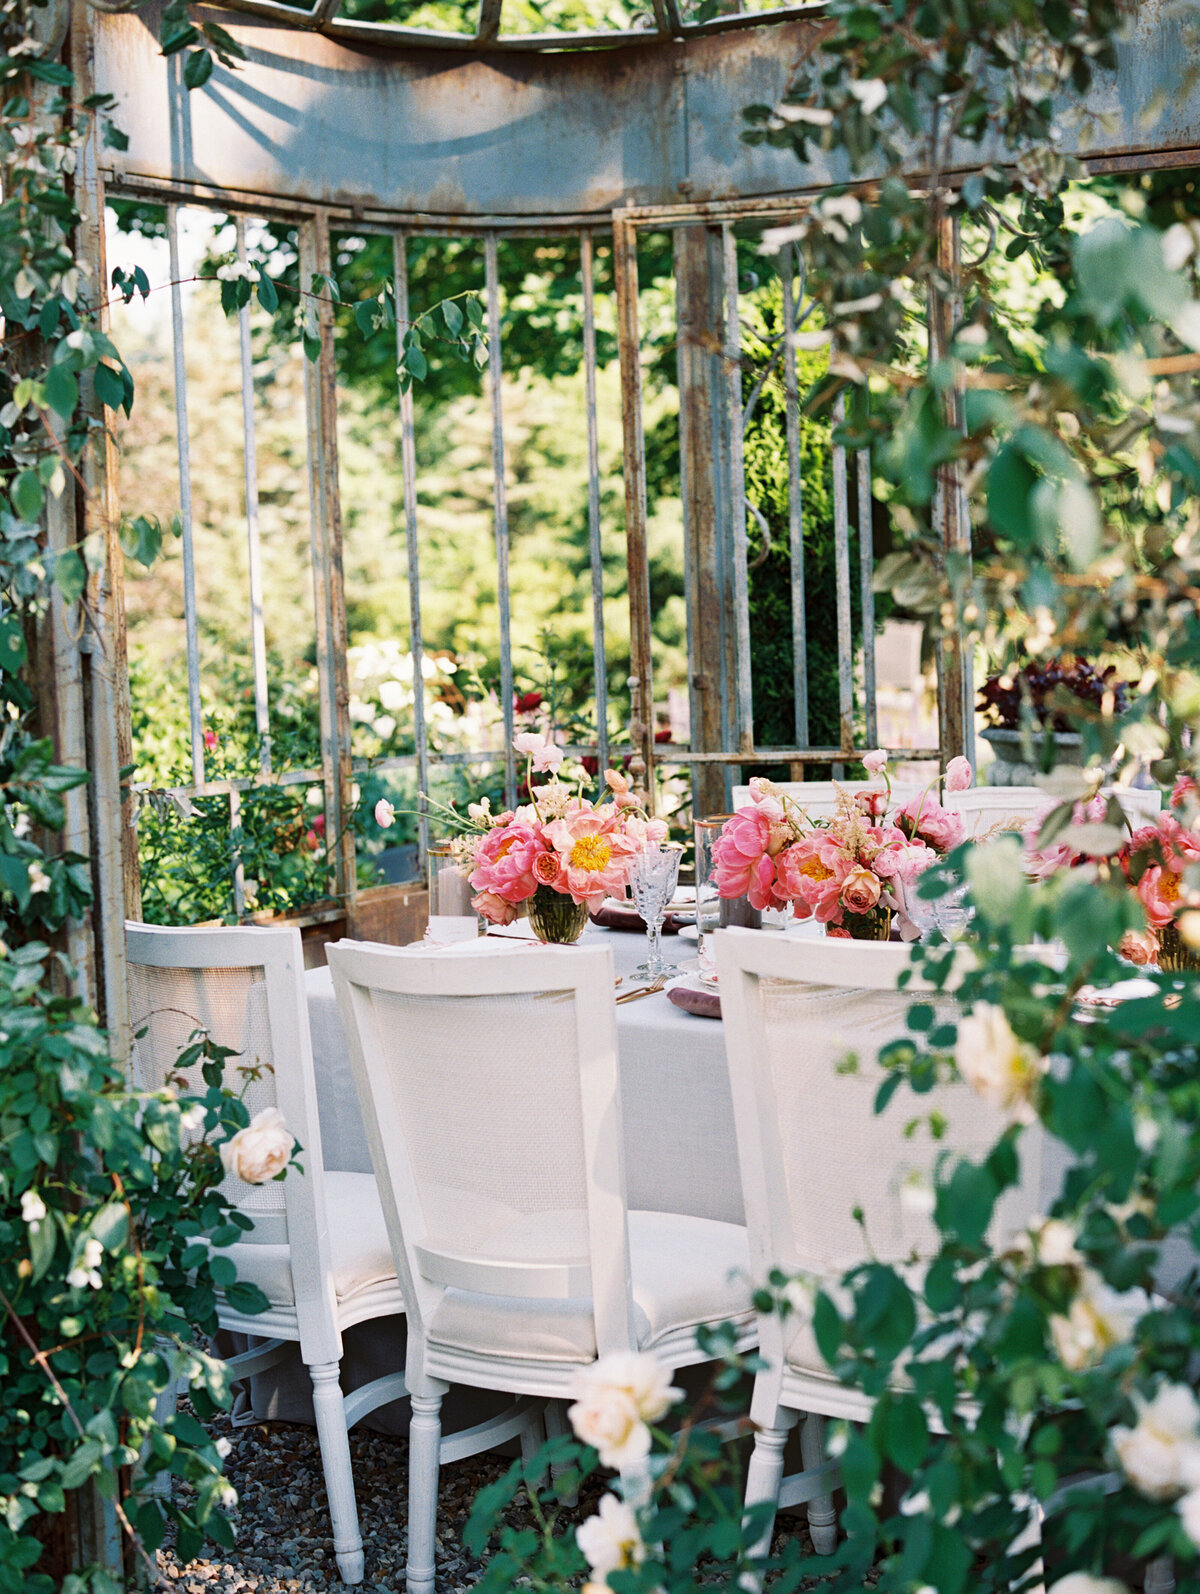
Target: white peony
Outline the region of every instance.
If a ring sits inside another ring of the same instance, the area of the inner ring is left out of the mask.
[[[597,1515],[588,1518],[576,1528],[576,1538],[578,1547],[587,1560],[592,1572],[602,1582],[611,1571],[637,1566],[644,1559],[645,1549],[635,1513],[629,1505],[612,1494],[601,1496]]]
[[[1086,1572],[1076,1571],[1058,1580],[1049,1590],[1049,1594],[1129,1594],[1126,1585],[1118,1579],[1098,1577]]]
[[[1029,1043],[1019,1040],[1014,1033],[1002,1008],[986,1003],[977,1003],[972,1011],[959,1020],[955,1058],[959,1073],[982,1097],[1016,1123],[1032,1123],[1036,1117],[1033,1100],[1040,1077],[1047,1067],[1047,1060]]]
[[[1085,1268],[1080,1287],[1071,1304],[1069,1314],[1051,1316],[1050,1327],[1055,1349],[1064,1366],[1075,1371],[1094,1365],[1114,1346],[1132,1339],[1136,1323],[1153,1305],[1143,1289],[1116,1292],[1094,1271]]]
[[[1179,1384],[1163,1384],[1150,1402],[1133,1395],[1138,1420],[1134,1428],[1113,1427],[1110,1437],[1121,1466],[1135,1488],[1150,1499],[1168,1500],[1190,1487],[1200,1486],[1200,1407],[1189,1387]]]
[[[47,1210],[40,1196],[35,1191],[27,1190],[21,1195],[21,1216],[23,1221],[30,1226],[31,1230],[36,1233],[41,1221],[47,1216]]]
[[[242,1129],[219,1147],[221,1160],[227,1173],[232,1173],[248,1184],[262,1184],[274,1178],[286,1168],[296,1142],[277,1107],[269,1107],[256,1114],[248,1127]]]
[[[1194,1544],[1200,1547],[1200,1487],[1196,1487],[1182,1497],[1177,1507],[1184,1529]]]

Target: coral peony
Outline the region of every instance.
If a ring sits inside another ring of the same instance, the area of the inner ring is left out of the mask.
[[[517,915],[515,906],[493,892],[484,891],[472,898],[472,907],[491,923],[502,926],[509,925],[515,922]]]
[[[556,889],[567,891],[576,902],[599,907],[605,897],[622,889],[625,883],[628,858],[639,850],[639,844],[617,827],[621,816],[610,806],[594,810],[581,810],[550,823],[544,828],[545,844],[557,854],[562,870],[561,882]]]
[[[793,900],[795,917],[802,919],[813,917],[822,924],[840,923],[842,915],[840,896],[843,881],[855,866],[855,861],[837,840],[824,831],[814,831],[783,852],[777,861],[778,877],[776,896],[779,900]]]
[[[1185,774],[1181,774],[1177,778],[1170,797],[1170,808],[1175,809],[1182,807],[1187,801],[1200,802],[1200,787],[1194,778]]]

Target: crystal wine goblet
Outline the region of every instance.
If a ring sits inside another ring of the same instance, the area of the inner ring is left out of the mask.
[[[676,845],[656,844],[648,847],[633,856],[630,864],[628,882],[637,911],[646,924],[649,941],[648,960],[636,970],[637,976],[656,980],[677,971],[677,965],[664,960],[661,949],[661,934],[667,906],[675,894],[683,849]]]

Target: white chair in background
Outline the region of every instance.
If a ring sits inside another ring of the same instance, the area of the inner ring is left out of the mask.
[[[260,1315],[244,1315],[222,1300],[217,1314],[224,1330],[268,1339],[227,1363],[235,1382],[251,1378],[298,1351],[309,1372],[339,1573],[347,1584],[361,1582],[364,1567],[348,1441],[348,1430],[371,1410],[406,1394],[402,1373],[384,1376],[344,1397],[339,1380],[343,1330],[360,1321],[404,1312],[380,1202],[371,1175],[324,1170],[305,996],[301,937],[297,928],[169,928],[131,923],[126,925],[135,1085],[153,1091],[183,1073],[185,1095],[205,1092],[200,1063],[181,1071],[177,1059],[199,1029],[236,1054],[224,1062],[224,1082],[243,1097],[250,1114],[276,1105],[301,1147],[302,1174],[292,1168],[283,1180],[253,1186],[230,1174],[222,1189],[254,1225],[244,1240],[217,1252],[233,1261],[239,1278],[257,1284],[269,1298],[270,1308]]]
[[[838,789],[853,795],[861,792],[881,790],[882,781],[848,781],[775,782],[777,789],[802,808],[813,818],[828,818],[836,811]],[[919,796],[925,786],[906,782],[893,785],[893,803],[903,804],[911,797]],[[738,785],[733,788],[733,806],[735,811],[749,806],[752,801],[749,785]],[[932,778],[933,768],[931,763],[930,774]]]
[[[963,814],[967,822],[967,837],[981,837],[1001,829],[1013,830],[1022,828],[1042,818],[1060,800],[1038,786],[1015,787],[973,787],[961,792],[946,794],[944,805]],[[1135,828],[1152,822],[1161,807],[1161,794],[1158,790],[1108,786],[1101,789],[1103,798],[1116,797],[1130,824]]]
[[[874,1114],[874,1096],[885,1073],[875,1060],[883,1045],[908,1033],[905,1016],[921,981],[897,992],[895,980],[911,959],[906,946],[836,940],[801,942],[731,928],[714,936],[754,1280],[764,1284],[773,1269],[834,1286],[849,1269],[872,1258],[899,1266],[936,1253],[939,1235],[926,1206],[903,1198],[907,1185],[929,1192],[937,1159],[948,1150],[976,1157],[992,1146],[1004,1127],[1003,1119],[966,1084],[945,1085]],[[770,1501],[786,1507],[807,1503],[810,1530],[817,1553],[832,1553],[838,1528],[831,1494],[839,1479],[836,1462],[824,1459],[824,1418],[870,1419],[872,1400],[831,1373],[802,1314],[762,1316],[758,1343],[767,1367],[756,1375],[751,1411],[757,1433],[747,1478],[746,1505]],[[998,1203],[994,1231],[1014,1234],[1039,1212],[1043,1135],[1031,1131],[1022,1138],[1022,1181]],[[787,1435],[802,1415],[802,1472],[782,1478]],[[905,1131],[907,1123],[937,1109],[949,1122],[945,1139]],[[836,1066],[851,1052],[859,1060],[853,1073]],[[953,1012],[952,998],[932,996],[935,1006]],[[757,1549],[769,1549],[773,1518]]]
[[[466,955],[404,953],[343,941],[327,948],[396,1265],[406,1299],[408,1334],[407,1382],[411,1395],[407,1592],[432,1594],[439,1462],[473,1453],[494,1442],[485,1431],[440,1441],[441,1399],[452,1382],[549,1400],[555,1431],[562,1431],[561,1400],[571,1395],[583,1370],[605,1353],[651,1350],[671,1370],[705,1360],[695,1341],[698,1326],[740,1317],[746,1345],[755,1340],[744,1227],[669,1213],[629,1211],[625,1195],[611,950],[607,947],[539,948]]]

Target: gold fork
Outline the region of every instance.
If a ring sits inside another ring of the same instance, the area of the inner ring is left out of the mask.
[[[669,976],[663,975],[647,986],[623,993],[615,999],[617,1005],[630,1002],[650,995],[659,993],[664,987]]]

